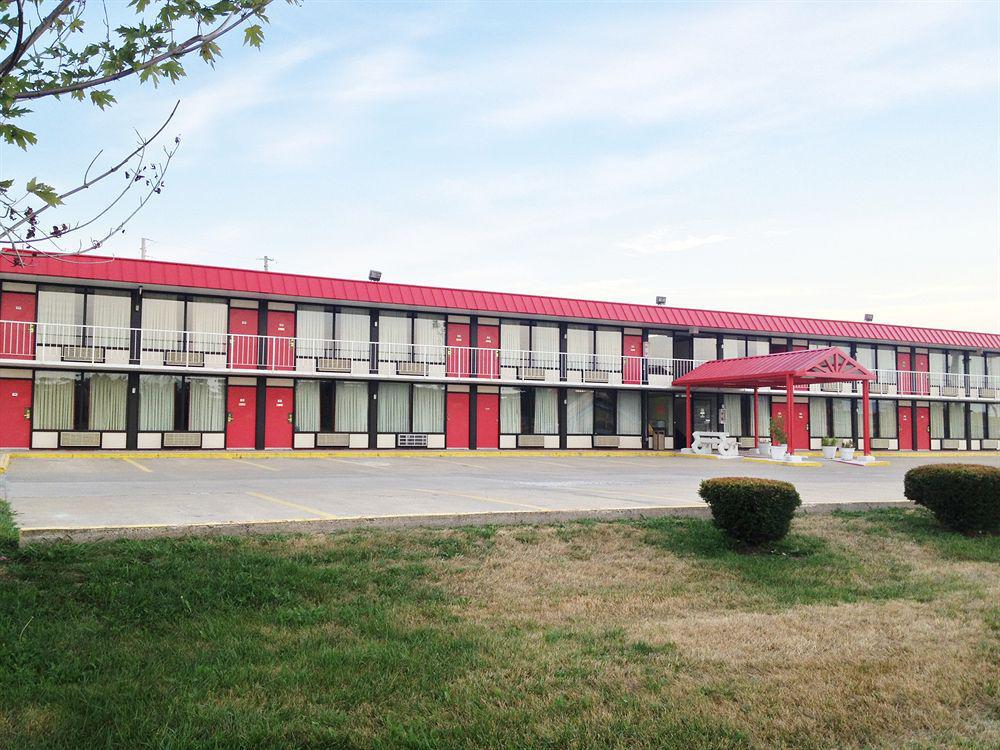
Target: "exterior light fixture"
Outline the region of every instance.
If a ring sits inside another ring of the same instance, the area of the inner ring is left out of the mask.
[[[369,272],[368,279],[373,282],[377,282],[381,280],[382,272],[377,270],[370,270]]]
[[[874,318],[874,314],[870,313],[865,313],[864,318],[865,322],[873,322]]]
[[[656,299],[656,304],[659,305],[665,305],[666,303],[666,297],[664,296],[657,296]]]

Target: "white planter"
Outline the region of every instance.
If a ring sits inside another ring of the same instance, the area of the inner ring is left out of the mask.
[[[787,445],[775,445],[771,444],[769,451],[770,458],[776,460],[784,460],[787,452]]]
[[[771,444],[770,440],[760,439],[758,445],[758,454],[764,457],[769,457],[770,453],[770,448]]]
[[[855,448],[846,448],[842,447],[840,450],[840,455],[841,459],[846,461],[850,461],[854,460]]]
[[[837,448],[834,444],[834,446],[822,446],[822,453],[824,458],[830,460],[834,459],[836,456]]]

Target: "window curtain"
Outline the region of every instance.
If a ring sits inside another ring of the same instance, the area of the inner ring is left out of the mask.
[[[559,369],[559,364],[560,336],[558,326],[549,324],[536,324],[532,326],[530,348],[532,352],[532,366],[548,369]]]
[[[439,433],[444,432],[444,420],[445,386],[436,384],[413,384],[413,431],[423,433]]]
[[[337,312],[335,316],[335,337],[337,341],[336,356],[348,358],[355,360],[369,360],[371,335],[370,326],[370,317],[367,311],[343,310]]]
[[[518,323],[511,323],[501,322],[500,332],[501,346],[501,353],[500,357],[502,366],[517,367],[523,365],[522,352],[531,348],[528,341],[529,333],[528,327]]]
[[[83,341],[84,296],[71,290],[47,289],[39,289],[37,306],[38,344],[61,346],[66,345],[72,346],[81,345]]]
[[[740,358],[746,356],[746,341],[741,339],[729,338],[723,338],[722,345],[723,359]]]
[[[228,331],[228,309],[225,303],[201,299],[190,301],[187,305],[187,317],[186,326],[188,345],[188,351],[215,354],[225,354]]]
[[[368,432],[368,384],[363,382],[349,382],[343,381],[336,383],[335,394],[335,432]]]
[[[946,406],[941,402],[932,402],[930,406],[930,420],[931,438],[938,439],[944,438],[945,434],[944,407]]]
[[[971,410],[971,425],[970,438],[975,439],[981,439],[986,437],[984,426],[985,428],[984,417],[986,404],[980,403],[972,403],[968,405]]]
[[[381,361],[409,361],[411,349],[411,320],[407,315],[382,312],[379,316],[379,349]]]
[[[855,359],[864,367],[869,370],[873,370],[876,369],[875,361],[875,352],[872,347],[864,346],[860,346],[856,348]]]
[[[844,439],[852,437],[852,429],[850,411],[850,400],[845,398],[835,398],[832,403],[833,423],[833,436]]]
[[[966,437],[965,426],[965,414],[966,404],[956,402],[948,403],[948,413],[949,435],[950,439],[963,439]]]
[[[619,391],[617,398],[617,435],[640,435],[642,431],[641,406],[640,392],[636,391]]]
[[[77,376],[73,373],[49,372],[38,372],[35,378],[34,391],[33,430],[74,430],[74,417],[75,395]]]
[[[725,417],[723,428],[730,436],[741,436],[743,432],[742,409],[742,397],[738,394],[725,394],[723,397],[723,404],[725,411]]]
[[[181,377],[170,375],[140,375],[139,424],[139,429],[143,431],[169,431],[175,428],[175,404],[176,388]]]
[[[770,424],[771,408],[769,396],[758,395],[758,415],[759,423],[757,427],[757,435],[760,437],[768,437],[770,434]]]
[[[295,430],[302,432],[320,432],[320,382],[313,380],[300,380],[296,382],[294,411],[295,415]]]
[[[410,388],[408,383],[390,383],[384,382],[379,384],[378,393],[378,431],[382,433],[396,433],[409,431],[409,400]]]
[[[131,296],[127,293],[101,292],[87,295],[87,318],[90,334],[87,341],[88,345],[126,350],[129,346],[130,326]]]
[[[694,360],[709,361],[717,359],[717,343],[715,337],[694,337],[693,342],[693,355]]]
[[[189,397],[188,430],[204,432],[220,432],[224,430],[225,420],[225,380],[221,378],[213,378],[193,377],[188,379]]]
[[[872,403],[873,407],[877,402],[878,430],[877,434],[879,438],[890,439],[898,437],[897,428],[897,405],[895,401],[881,401]]]
[[[556,389],[550,388],[539,388],[535,390],[534,434],[551,435],[559,434],[558,420],[558,393]]]
[[[148,296],[144,296],[142,302],[141,324],[142,330],[142,345],[145,350],[179,351],[181,347],[181,338],[184,327],[184,303],[177,299]]]
[[[445,347],[446,343],[445,330],[445,320],[439,317],[417,316],[414,321],[414,361],[441,364],[445,362]]]
[[[89,381],[89,430],[124,431],[126,426],[127,375],[114,373],[91,373],[87,376]]]
[[[1000,404],[996,403],[991,403],[987,405],[987,425],[988,437],[992,439],[1000,439]]]
[[[333,314],[320,307],[308,306],[299,306],[296,311],[296,351],[298,356],[307,358],[328,356],[327,351],[328,343],[334,338],[333,329],[334,323]]]
[[[824,437],[828,436],[828,428],[827,411],[829,399],[825,398],[814,398],[809,398],[810,430],[810,437]]]
[[[605,372],[621,372],[622,342],[622,331],[599,329],[596,333],[595,345],[596,361],[596,369]]]
[[[747,356],[760,356],[769,354],[770,348],[770,342],[766,339],[751,339],[753,338],[747,340]]]
[[[880,374],[881,382],[893,384],[896,382],[896,369],[897,365],[896,350],[893,348],[880,347],[877,351],[876,356],[877,369],[882,371]]]
[[[592,391],[570,390],[567,394],[567,434],[593,434],[593,395]]]
[[[500,391],[500,430],[502,434],[517,434],[521,432],[521,406],[522,390],[517,388],[502,387]]]
[[[863,399],[856,399],[856,423],[858,432],[857,439],[857,446],[862,447],[864,436],[864,428]],[[870,411],[868,416],[870,433],[873,436],[877,436],[874,428],[877,411],[877,402],[870,400]]]
[[[567,368],[573,370],[579,370],[590,369],[591,356],[594,352],[594,332],[588,329],[570,326],[567,331]]]

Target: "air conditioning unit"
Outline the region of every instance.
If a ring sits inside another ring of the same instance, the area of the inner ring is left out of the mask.
[[[426,376],[428,371],[427,363],[409,362],[399,362],[397,365],[397,374],[407,376]]]
[[[825,392],[841,392],[843,389],[843,383],[822,383],[820,389]]]
[[[350,359],[346,358],[321,358],[317,360],[316,370],[320,372],[350,373],[352,368],[352,363]]]
[[[201,448],[201,433],[197,432],[168,432],[163,434],[163,442],[162,444],[164,448]]]
[[[940,389],[940,395],[947,397],[956,397],[960,395],[958,387],[952,386],[942,386]]]
[[[349,447],[350,434],[328,433],[318,433],[316,436],[316,447],[332,448],[334,447],[338,448]]]
[[[544,448],[544,435],[520,435],[518,438],[518,447],[525,448]]]
[[[78,447],[99,448],[101,444],[101,436],[100,432],[67,432],[60,432],[59,443],[60,447],[68,447],[66,448]]]
[[[996,398],[997,394],[996,389],[990,388],[978,388],[979,398]]]
[[[598,436],[594,436],[593,443],[594,448],[619,448],[619,436]]]
[[[590,370],[585,370],[583,373],[583,382],[600,383],[609,383],[609,375],[607,372]]]
[[[61,360],[69,362],[102,363],[105,361],[105,351],[103,347],[63,346],[61,353]]]
[[[164,354],[164,366],[183,366],[200,367],[204,366],[204,354],[200,352],[166,351]]]
[[[542,368],[528,367],[530,368],[523,368],[521,374],[521,380],[531,380],[544,381],[546,378],[546,371]]]
[[[411,434],[403,433],[398,435],[397,442],[397,446],[401,448],[426,448],[428,445],[428,434]]]

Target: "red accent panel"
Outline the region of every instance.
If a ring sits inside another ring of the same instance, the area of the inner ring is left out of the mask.
[[[449,322],[447,326],[447,344],[448,348],[447,375],[451,377],[469,377],[471,365],[469,347],[471,346],[470,333],[470,326],[466,323],[455,323]]]
[[[904,395],[913,394],[915,385],[913,376],[911,373],[911,356],[909,352],[897,352],[897,368],[900,372],[898,385],[899,393]]]
[[[484,448],[499,448],[499,394],[493,393],[478,393],[477,398],[477,423],[476,427],[477,441],[477,449]]]
[[[10,359],[33,359],[35,348],[35,329],[33,324],[36,320],[36,298],[33,293],[17,292],[3,292],[0,296],[0,321],[5,321],[0,324],[0,356]]]
[[[24,265],[13,266],[8,252],[0,256],[0,270],[7,277],[101,280],[153,287],[179,287],[291,297],[304,297],[335,301],[432,307],[470,312],[586,318],[601,321],[683,327],[723,328],[751,332],[815,338],[853,338],[922,345],[933,345],[1000,349],[1000,333],[972,332],[871,323],[743,313],[722,313],[704,310],[616,303],[415,286],[380,282],[368,282],[144,260],[88,257],[91,261],[110,261],[73,264],[23,251]]]
[[[255,449],[256,431],[256,386],[229,386],[227,398],[227,422],[226,444],[227,448],[246,449]]]
[[[269,338],[267,345],[267,360],[273,370],[294,370],[295,364],[294,338],[295,334],[295,313],[284,311],[268,311],[267,320],[267,334]]]
[[[29,379],[0,379],[0,448],[30,448],[32,394],[33,382]]]
[[[917,444],[916,446],[917,450],[930,450],[931,446],[930,429],[930,407],[915,407],[917,426]]]
[[[914,355],[913,364],[913,370],[919,374],[915,375],[916,381],[914,384],[914,390],[919,395],[929,395],[930,391],[929,375],[923,374],[929,372],[929,355],[925,353],[918,353]]]
[[[259,350],[258,325],[258,309],[251,309],[231,308],[229,312],[229,358],[230,366],[235,369],[254,369],[258,368]]]
[[[642,382],[642,362],[641,357],[643,356],[642,341],[642,337],[638,335],[623,335],[623,382],[626,384],[638,384]]]
[[[291,448],[293,443],[293,389],[289,387],[268,386],[266,390],[265,415],[265,448]]]
[[[468,449],[470,445],[470,431],[469,427],[470,405],[470,393],[448,392],[446,407],[446,448]]]
[[[497,379],[499,375],[499,357],[500,335],[499,326],[491,325],[480,325],[477,330],[477,347],[479,348],[477,366],[477,375],[481,378]]]
[[[912,408],[909,406],[898,406],[897,413],[898,420],[897,421],[899,445],[900,450],[913,450],[913,437]]]

